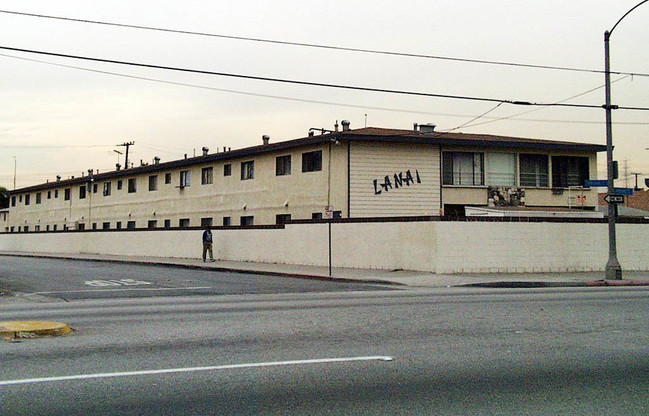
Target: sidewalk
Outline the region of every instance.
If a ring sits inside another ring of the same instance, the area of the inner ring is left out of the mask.
[[[88,254],[64,254],[0,252],[0,255],[52,258],[61,258],[82,260],[148,264],[220,271],[254,273],[303,278],[314,278],[359,281],[359,282],[389,284],[416,287],[442,287],[465,286],[510,288],[548,287],[612,286],[623,285],[628,286],[645,285],[649,286],[649,271],[623,271],[623,281],[604,281],[604,272],[513,273],[443,274],[402,270],[384,270],[341,268],[333,267],[330,278],[328,267],[247,262],[219,261],[203,263],[201,259],[119,256]]]

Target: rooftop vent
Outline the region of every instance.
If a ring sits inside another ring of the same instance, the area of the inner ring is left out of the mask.
[[[208,147],[202,147],[203,156],[207,156],[208,155],[209,149]]]
[[[157,157],[154,157],[153,161],[154,165],[158,165],[160,161],[160,157],[156,156]]]
[[[262,138],[263,145],[268,145],[270,140],[270,137],[267,135],[263,135]]]
[[[350,131],[350,121],[346,120],[344,120],[341,122],[342,126],[342,130],[343,132],[348,131]]]
[[[122,166],[118,163],[114,166],[116,166],[116,171],[120,171],[121,167]]]
[[[427,135],[432,135],[436,126],[437,125],[430,123],[426,123],[428,124],[421,124],[419,127],[421,133]]]
[[[59,175],[57,175],[56,178],[57,182],[61,180],[61,176]]]

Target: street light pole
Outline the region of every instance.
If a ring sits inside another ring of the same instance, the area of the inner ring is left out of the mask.
[[[604,35],[605,49],[605,96],[606,102],[604,106],[606,114],[606,137],[607,159],[607,194],[611,196],[614,192],[614,180],[613,157],[612,152],[613,148],[612,141],[612,109],[618,107],[611,105],[610,59],[609,41],[610,37],[610,32],[606,31]],[[609,257],[606,266],[606,279],[618,280],[622,280],[622,271],[621,266],[617,258],[616,241],[616,225],[617,205],[609,201],[608,206],[608,224],[609,246]]]
[[[606,113],[606,136],[607,158],[607,191],[608,195],[614,195],[614,175],[612,149],[613,151],[612,138],[612,110],[619,107],[611,104],[610,58],[610,48],[609,44],[611,34],[620,22],[635,9],[649,0],[643,0],[624,14],[616,23],[610,31],[605,31],[604,35],[605,57],[605,96],[606,102],[603,107]],[[621,266],[617,258],[616,243],[616,231],[615,227],[617,212],[617,205],[609,201],[608,206],[609,253],[609,258],[606,267],[606,279],[622,280],[622,271]]]

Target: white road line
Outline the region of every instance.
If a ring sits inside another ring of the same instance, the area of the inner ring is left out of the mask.
[[[73,293],[100,292],[130,291],[159,291],[182,290],[191,290],[208,289],[212,289],[212,287],[179,287],[175,288],[131,288],[109,289],[88,289],[80,290],[58,291],[51,291],[35,292],[22,295],[22,297],[25,297],[37,295],[58,294]]]
[[[271,362],[251,363],[226,365],[202,367],[176,368],[170,369],[149,370],[126,372],[103,373],[52,377],[0,381],[0,386],[41,383],[63,381],[121,377],[129,377],[136,376],[191,372],[254,368],[314,364],[336,363],[343,362],[366,361],[392,361],[394,358],[387,356],[369,356],[363,357],[327,358],[322,359],[300,360]]]

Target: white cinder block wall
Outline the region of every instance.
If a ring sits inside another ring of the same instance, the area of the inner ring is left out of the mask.
[[[417,270],[441,273],[501,272],[603,271],[608,257],[607,224],[559,223],[460,222],[433,222],[361,222],[332,224],[332,263],[334,267]],[[113,255],[188,258],[199,258],[201,254],[201,230],[159,230],[147,231],[45,233],[18,233],[0,234],[0,252],[51,253],[85,253]],[[238,229],[214,230],[216,258],[227,260],[327,266],[328,262],[328,224],[289,224],[283,229]],[[624,270],[649,270],[649,240],[645,236],[649,230],[649,224],[619,224],[617,228],[618,244],[618,257]]]

